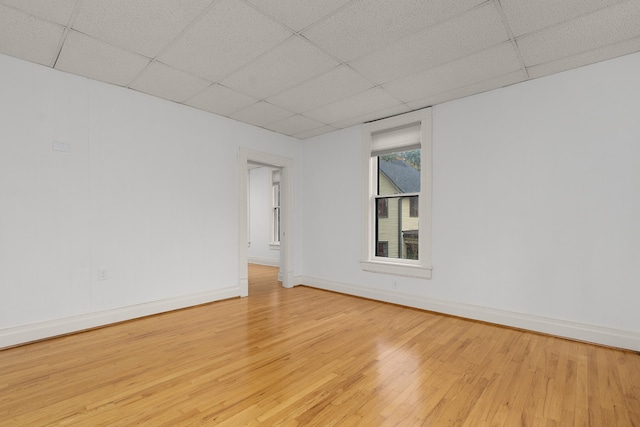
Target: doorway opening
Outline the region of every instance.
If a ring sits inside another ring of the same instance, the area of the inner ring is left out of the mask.
[[[249,264],[274,267],[278,268],[277,280],[282,281],[283,274],[280,270],[281,222],[281,185],[280,178],[281,172],[280,168],[273,168],[249,162],[248,167],[248,260]]]
[[[278,185],[279,195],[278,206],[273,207],[273,214],[278,220],[279,229],[272,231],[274,241],[269,243],[275,244],[275,232],[277,231],[279,239],[279,278],[282,282],[282,286],[286,288],[293,288],[293,255],[294,251],[293,226],[293,163],[292,159],[271,154],[240,148],[238,165],[239,181],[239,222],[238,245],[239,255],[238,259],[240,296],[247,296],[249,292],[248,279],[249,246],[252,238],[249,232],[250,224],[249,218],[250,192],[249,184],[250,180],[249,166],[265,167],[271,171],[278,171]]]

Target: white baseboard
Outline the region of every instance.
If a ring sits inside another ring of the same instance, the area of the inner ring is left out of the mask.
[[[268,266],[279,267],[280,265],[280,260],[278,259],[274,259],[258,257],[248,257],[248,263],[262,265]]]
[[[322,289],[426,310],[501,325],[543,333],[556,336],[614,347],[636,351],[640,351],[640,332],[621,330],[544,317],[501,310],[466,304],[420,297],[400,293],[368,288],[361,286],[305,276],[297,276],[294,283]]]
[[[161,313],[239,296],[240,292],[238,285],[214,291],[195,294],[136,305],[64,318],[4,329],[0,329],[0,349],[71,333],[142,317]]]

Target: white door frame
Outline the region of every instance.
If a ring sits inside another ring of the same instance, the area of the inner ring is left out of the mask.
[[[239,151],[238,161],[239,201],[238,253],[239,285],[241,297],[248,296],[248,180],[247,168],[249,162],[271,167],[281,168],[281,240],[280,259],[283,287],[290,288],[294,286],[293,279],[294,254],[293,215],[293,160],[289,158],[261,152],[241,147]]]

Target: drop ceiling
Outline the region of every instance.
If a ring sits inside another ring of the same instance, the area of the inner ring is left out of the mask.
[[[302,139],[339,129],[640,51],[640,0],[204,0],[0,0],[0,53],[108,83],[114,84]]]

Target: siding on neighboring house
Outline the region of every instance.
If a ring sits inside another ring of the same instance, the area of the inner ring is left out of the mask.
[[[418,217],[410,217],[410,202],[409,198],[403,197],[400,208],[397,198],[389,198],[387,210],[388,217],[378,218],[378,241],[388,241],[388,255],[392,258],[407,258],[407,250],[402,237],[402,232],[412,230],[418,230]],[[401,192],[397,187],[384,172],[380,174],[379,183],[379,190],[381,194],[392,194]],[[401,219],[399,211],[401,208]]]

